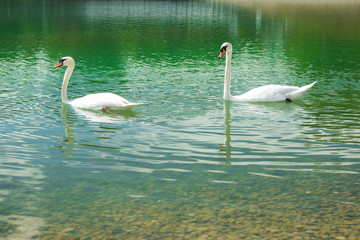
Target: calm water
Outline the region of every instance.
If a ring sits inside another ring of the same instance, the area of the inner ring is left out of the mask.
[[[290,4],[266,5],[258,1],[256,5],[198,1],[2,1],[0,5],[0,103],[2,107],[0,117],[0,238],[11,239],[316,239],[355,239],[360,236],[360,99],[360,4]],[[300,101],[262,104],[231,103],[222,101],[224,59],[218,60],[220,44],[231,41],[234,49],[232,68],[232,93],[237,94],[264,84],[304,85],[315,81],[319,81]],[[64,69],[52,69],[62,56],[72,56],[77,64],[68,89],[70,99],[97,92],[113,92],[133,101],[146,103],[129,111],[118,111],[120,115],[75,109],[61,103],[60,91]]]

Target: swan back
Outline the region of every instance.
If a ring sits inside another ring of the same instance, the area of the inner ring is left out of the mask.
[[[130,109],[138,105],[143,104],[141,103],[132,103],[120,96],[112,93],[96,93],[94,94],[90,94],[80,98],[70,101],[70,105],[71,105],[77,108],[88,109],[101,110],[103,106],[106,106],[111,110]]]
[[[248,91],[243,94],[236,96],[232,96],[231,100],[237,101],[256,102],[268,102],[285,101],[287,98],[292,100],[296,100],[302,97],[316,82],[316,81],[312,83],[302,87],[293,86],[273,85],[267,85],[255,88]]]

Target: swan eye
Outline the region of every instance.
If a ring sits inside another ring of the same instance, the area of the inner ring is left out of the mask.
[[[63,59],[60,59],[59,64],[61,64],[61,66],[63,66],[66,59],[65,58],[61,58]]]

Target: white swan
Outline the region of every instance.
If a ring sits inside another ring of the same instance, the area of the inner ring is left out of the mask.
[[[53,67],[57,68],[61,66],[67,66],[64,76],[62,86],[61,94],[62,102],[69,104],[77,108],[88,109],[100,110],[104,107],[114,110],[125,109],[130,109],[143,103],[133,103],[118,95],[111,93],[102,93],[90,94],[80,98],[74,99],[76,100],[69,101],[67,97],[67,87],[75,66],[75,62],[73,58],[69,57],[62,57],[59,62],[60,63]]]
[[[317,81],[305,86],[301,87],[293,86],[271,85],[267,85],[255,88],[243,94],[236,96],[232,96],[230,92],[231,72],[232,44],[228,42],[226,42],[221,45],[219,59],[226,53],[226,61],[224,83],[224,100],[240,101],[247,102],[267,102],[286,101],[290,101],[298,99],[302,97]]]

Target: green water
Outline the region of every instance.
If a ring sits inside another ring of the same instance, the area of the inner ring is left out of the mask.
[[[0,7],[0,159],[0,238],[11,239],[326,239],[357,239],[360,235],[359,195],[360,149],[360,4],[272,4],[224,3],[216,1],[10,1],[0,0]],[[222,101],[225,59],[217,59],[220,46],[225,40],[233,43],[232,91],[235,95],[264,84],[304,85],[319,81],[301,100],[294,103],[249,104]],[[129,111],[120,111],[115,114],[75,109],[62,103],[60,93],[64,68],[52,69],[62,56],[72,56],[77,64],[68,89],[68,97],[72,99],[96,92],[113,92],[131,101],[145,103]]]

